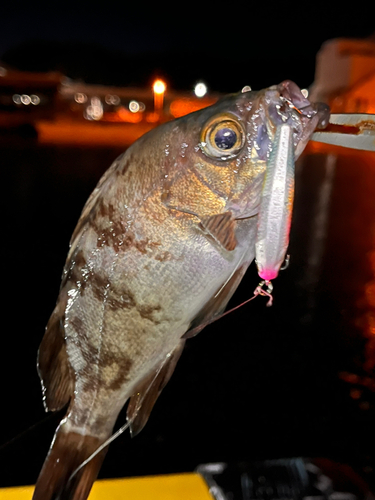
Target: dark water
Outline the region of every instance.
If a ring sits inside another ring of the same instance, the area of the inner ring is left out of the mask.
[[[371,483],[375,464],[374,440],[375,394],[375,156],[362,153],[339,154],[338,148],[335,156],[308,154],[298,170],[296,205],[292,231],[290,267],[275,281],[274,306],[267,309],[265,299],[259,298],[209,327],[189,342],[173,377],[160,398],[145,429],[132,441],[126,432],[111,445],[99,477],[113,477],[191,471],[200,463],[215,461],[235,462],[298,456],[325,457],[351,465]],[[35,363],[37,349],[56,299],[69,239],[84,202],[101,175],[121,151],[112,149],[96,148],[86,149],[36,146],[25,141],[0,146],[2,182],[2,272],[1,412],[0,445],[45,417]],[[32,429],[0,450],[0,486],[35,483],[61,413]],[[249,297],[259,281],[253,267],[248,273],[232,301],[233,305]]]

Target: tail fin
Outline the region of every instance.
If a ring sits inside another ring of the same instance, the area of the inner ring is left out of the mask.
[[[83,435],[73,432],[64,432],[60,426],[56,433],[49,452],[45,461],[37,482],[32,500],[86,500],[104,459],[107,449],[107,447],[99,453],[71,478],[75,470],[105,441],[89,435]]]

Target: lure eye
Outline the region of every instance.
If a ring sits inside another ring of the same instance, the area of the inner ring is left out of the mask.
[[[202,130],[201,139],[202,148],[207,155],[216,158],[226,159],[235,155],[242,149],[245,141],[245,133],[241,124],[234,117],[228,116],[219,116],[209,121]]]

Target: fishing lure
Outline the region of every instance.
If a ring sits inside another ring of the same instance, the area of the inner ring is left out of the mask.
[[[257,234],[255,245],[255,257],[259,275],[262,280],[256,290],[261,294],[271,297],[273,287],[271,281],[277,277],[285,257],[288,245],[294,196],[294,157],[293,134],[292,128],[286,124],[278,125],[267,166],[258,217]]]

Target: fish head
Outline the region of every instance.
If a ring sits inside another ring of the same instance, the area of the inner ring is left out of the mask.
[[[265,171],[278,125],[286,123],[292,128],[295,157],[300,156],[315,128],[327,126],[329,117],[329,108],[323,104],[312,104],[302,93],[296,84],[290,81],[285,81],[279,84],[260,91],[246,91],[224,97],[214,105],[171,122],[168,135],[164,167],[163,202],[170,207],[202,218],[230,210],[236,218],[247,218],[257,213]]]

